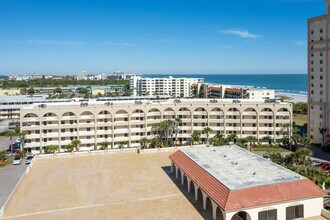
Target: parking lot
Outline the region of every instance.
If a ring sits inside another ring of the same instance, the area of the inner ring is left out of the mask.
[[[190,202],[169,175],[170,169],[170,161],[168,157],[171,152],[146,154],[126,153],[119,154],[45,159],[38,158],[29,174],[24,179],[5,211],[4,219],[120,219],[206,219],[196,208],[194,204]]]
[[[9,165],[4,167],[0,167],[0,208],[2,207],[11,193],[27,167],[24,162],[25,162],[23,159],[22,164],[18,165]]]

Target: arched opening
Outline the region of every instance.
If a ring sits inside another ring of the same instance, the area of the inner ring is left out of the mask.
[[[206,211],[207,211],[212,213],[212,203],[209,197],[206,197]]]
[[[224,218],[222,210],[217,206],[216,211],[216,216],[215,220],[224,220]]]
[[[198,197],[198,201],[202,204],[203,204],[203,197],[202,192],[200,188],[198,188],[197,193]]]
[[[184,185],[188,185],[188,180],[186,175],[184,173],[183,184]]]
[[[181,180],[181,171],[182,170],[178,169],[178,180],[182,181]]]
[[[190,194],[194,196],[195,196],[195,187],[193,181],[190,181]],[[188,184],[189,184],[189,183],[188,182]]]
[[[250,215],[246,212],[244,211],[239,211],[241,212],[237,212],[231,219],[232,220],[251,220],[251,219]]]
[[[175,112],[172,108],[169,108],[165,109],[165,110],[163,114],[163,119],[172,120],[170,119],[175,119]]]

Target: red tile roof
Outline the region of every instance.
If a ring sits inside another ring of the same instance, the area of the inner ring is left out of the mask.
[[[241,90],[236,88],[226,88],[225,91],[236,92],[241,92]]]
[[[210,87],[210,90],[221,90],[221,87]]]
[[[231,190],[219,181],[181,151],[177,151],[170,156],[170,159],[195,183],[220,207],[225,211],[232,210],[236,210],[244,208],[260,206],[277,203],[302,199],[320,197],[324,196],[325,192],[311,181],[312,180],[307,179],[260,186],[253,187],[236,190]]]

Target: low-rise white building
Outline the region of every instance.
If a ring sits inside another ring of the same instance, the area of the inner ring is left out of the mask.
[[[271,99],[275,99],[275,90],[265,89],[252,89],[250,88],[246,90],[246,91],[248,95],[248,99],[256,100]]]
[[[175,174],[176,179],[181,180],[181,184],[187,186],[188,191],[195,195],[195,200],[199,200],[203,204],[203,208],[212,213],[214,220],[283,220],[300,219],[310,217],[320,217],[323,206],[323,197],[327,195],[320,187],[316,185],[310,180],[296,173],[237,146],[220,146],[222,147],[199,148],[181,149],[170,156],[171,164],[171,172]]]

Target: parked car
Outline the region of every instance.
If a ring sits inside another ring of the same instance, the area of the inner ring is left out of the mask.
[[[311,162],[311,166],[319,166],[322,162],[318,160],[312,160]]]
[[[13,165],[20,165],[22,161],[23,160],[19,157],[15,157],[13,161]]]
[[[325,163],[321,166],[320,167],[321,169],[325,169],[330,166],[330,163]]]
[[[25,164],[30,164],[32,161],[34,157],[32,156],[34,155],[29,155],[26,157]]]

